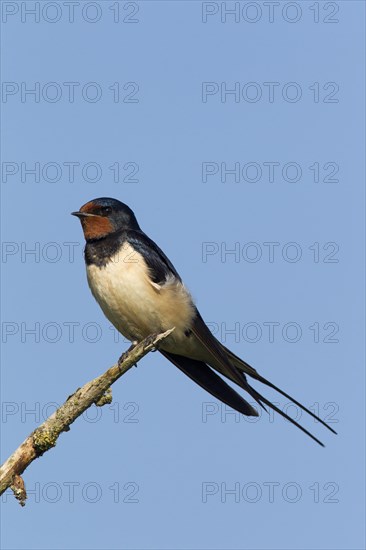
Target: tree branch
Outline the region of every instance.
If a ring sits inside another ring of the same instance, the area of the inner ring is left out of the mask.
[[[110,386],[150,351],[154,348],[175,329],[171,329],[161,334],[153,334],[131,348],[121,356],[117,363],[100,376],[94,379],[75,391],[46,421],[33,431],[3,465],[0,469],[0,496],[9,486],[13,491],[16,498],[23,507],[27,497],[23,479],[21,475],[33,460],[41,456],[47,451],[54,447],[60,434],[69,430],[72,423],[87,409],[93,404],[102,406],[112,401]]]

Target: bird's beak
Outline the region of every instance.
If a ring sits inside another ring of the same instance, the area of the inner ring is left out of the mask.
[[[88,212],[75,211],[70,214],[79,218],[88,217],[93,217],[97,216],[95,214],[87,213]]]

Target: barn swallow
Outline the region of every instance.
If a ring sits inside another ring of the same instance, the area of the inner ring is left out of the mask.
[[[201,316],[189,292],[175,268],[163,251],[141,230],[134,213],[126,204],[112,198],[98,198],[84,204],[79,211],[71,213],[80,219],[86,242],[85,259],[88,282],[92,293],[105,315],[118,331],[134,344],[154,333],[161,333],[175,327],[174,331],[159,345],[159,352],[169,360],[185,374],[208,392],[243,415],[258,416],[258,411],[218,375],[216,371],[244,390],[264,409],[268,406],[284,417],[318,443],[324,446],[315,436],[262,395],[248,383],[247,375],[277,391],[334,433],[331,427],[295,399],[263,377],[252,367],[219,342],[213,335]]]

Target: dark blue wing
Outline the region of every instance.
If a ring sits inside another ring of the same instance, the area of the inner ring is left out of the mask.
[[[142,255],[150,271],[151,279],[156,283],[164,283],[169,277],[174,276],[181,281],[181,279],[177,271],[169,259],[154,241],[153,241],[144,233],[141,231],[131,230],[126,233],[126,240],[136,251]]]

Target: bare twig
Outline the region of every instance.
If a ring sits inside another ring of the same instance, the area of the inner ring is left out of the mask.
[[[0,469],[0,496],[9,486],[13,491],[15,496],[23,507],[27,497],[23,479],[21,475],[33,460],[41,456],[47,451],[54,447],[60,434],[69,430],[72,423],[88,408],[93,404],[100,406],[111,402],[111,393],[110,386],[134,365],[145,355],[154,348],[175,329],[171,329],[161,334],[151,335],[122,355],[116,364],[111,367],[102,375],[87,383],[72,394],[63,405],[56,410],[44,423],[34,430],[18,448],[6,461]]]

